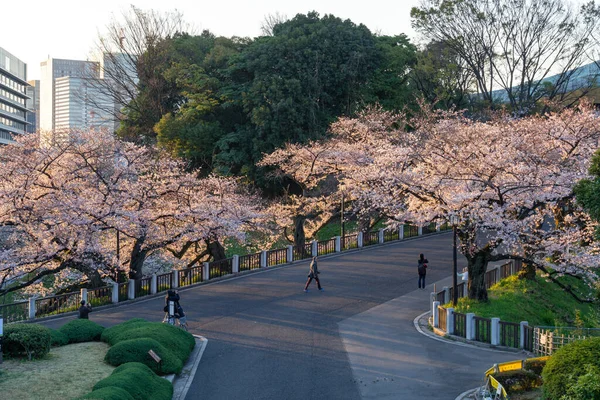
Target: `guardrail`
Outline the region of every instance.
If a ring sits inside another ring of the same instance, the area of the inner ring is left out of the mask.
[[[35,319],[78,310],[80,300],[85,300],[96,306],[116,303],[162,292],[180,287],[185,287],[213,279],[245,271],[285,264],[319,255],[332,254],[363,247],[412,237],[435,232],[445,231],[450,229],[446,223],[445,229],[435,229],[431,224],[424,228],[406,224],[399,226],[398,230],[383,229],[338,237],[323,241],[308,243],[300,247],[290,245],[286,248],[267,250],[257,253],[208,262],[188,268],[143,278],[92,289],[82,289],[77,292],[16,302],[10,304],[0,305],[0,314],[6,323]]]

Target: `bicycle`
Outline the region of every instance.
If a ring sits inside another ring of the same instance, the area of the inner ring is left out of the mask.
[[[169,315],[167,312],[164,317],[162,322],[171,325],[176,326],[188,332],[187,319],[184,315],[183,317],[178,317],[174,315]]]

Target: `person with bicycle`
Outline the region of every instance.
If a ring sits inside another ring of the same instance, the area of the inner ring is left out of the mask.
[[[186,319],[184,311],[179,302],[180,301],[180,297],[177,291],[171,289],[167,291],[165,299],[165,305],[164,310],[166,314],[163,322],[166,322],[172,325],[175,325],[175,320],[179,321],[179,325],[183,328],[187,330]]]

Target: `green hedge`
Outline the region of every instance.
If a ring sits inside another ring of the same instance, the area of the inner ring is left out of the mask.
[[[533,359],[529,359],[525,361],[525,369],[534,373],[540,376],[541,376],[543,368],[545,367],[547,360],[540,360],[535,358]]]
[[[177,327],[167,324],[156,322],[147,322],[143,323],[128,324],[125,329],[118,330],[108,335],[102,336],[110,338],[109,344],[114,345],[124,340],[140,338],[148,338],[153,339],[169,350],[183,362],[187,360],[195,345],[195,339],[191,334]]]
[[[517,370],[513,371],[510,371],[499,373],[493,375],[502,385],[507,391],[508,395],[515,393],[529,391],[542,385],[542,380],[540,376],[532,371],[522,370]]]
[[[129,392],[124,389],[120,387],[114,386],[106,386],[94,391],[80,398],[88,400],[92,399],[95,400],[136,400]]]
[[[101,337],[101,341],[108,343],[109,345],[113,345],[117,342],[114,338],[125,332],[138,326],[142,326],[149,323],[147,320],[139,318],[135,318],[128,321],[119,324],[109,328],[106,328],[102,333]]]
[[[68,337],[70,343],[74,343],[94,341],[100,340],[104,327],[88,319],[75,319],[62,326],[59,330]]]
[[[127,363],[114,370],[112,374],[99,382],[94,386],[94,390],[90,395],[105,388],[120,388],[128,392],[134,400],[171,400],[173,395],[173,389],[172,385],[169,381],[158,376],[148,367],[139,363]]]
[[[16,357],[27,356],[30,361],[33,358],[43,358],[50,350],[52,338],[51,329],[38,324],[10,324],[5,327],[3,341],[3,351],[7,356]]]
[[[105,361],[110,364],[116,366],[130,362],[136,362],[145,364],[158,374],[162,375],[181,372],[184,363],[169,350],[163,346],[156,340],[148,338],[138,338],[129,340],[122,341],[116,344],[109,349],[105,357]],[[160,365],[148,354],[149,350],[152,350],[162,358]]]
[[[51,332],[51,345],[54,346],[63,346],[69,343],[69,338],[63,333],[59,330],[56,330],[52,329]]]
[[[544,382],[543,390],[545,398],[554,399],[560,399],[564,396],[568,397],[568,393],[569,388],[577,386],[579,378],[589,373],[590,369],[600,368],[600,337],[596,337],[588,339],[576,341],[560,348],[551,356],[543,370],[542,375]],[[596,399],[594,396],[588,399]]]

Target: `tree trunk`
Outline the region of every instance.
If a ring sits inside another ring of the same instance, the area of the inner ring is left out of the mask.
[[[304,258],[306,238],[305,234],[304,225],[307,216],[301,215],[296,215],[294,218],[294,245],[297,250],[296,251]]]
[[[466,259],[468,259],[468,298],[480,301],[487,301],[488,299],[485,281],[485,274],[487,270],[487,266],[489,261],[489,250],[481,250]]]
[[[533,265],[529,263],[522,263],[522,267],[518,274],[519,279],[535,280],[536,274],[536,267]]]
[[[218,240],[211,240],[207,243],[207,247],[210,255],[214,261],[222,260],[227,258],[226,256],[224,247],[222,246]]]
[[[145,259],[147,255],[147,250],[142,250],[142,246],[144,242],[144,238],[139,238],[135,240],[133,248],[131,253],[130,264],[129,279],[139,279],[143,277],[142,269]]]

